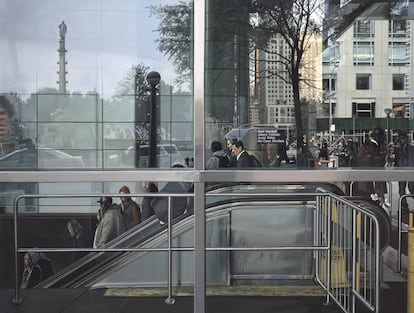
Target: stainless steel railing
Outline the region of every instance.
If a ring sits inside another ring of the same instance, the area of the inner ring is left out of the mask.
[[[320,194],[318,200],[316,215],[317,222],[316,233],[316,243],[327,243],[329,247],[328,251],[317,254],[316,278],[318,282],[327,293],[327,303],[332,299],[346,312],[355,312],[356,298],[372,311],[379,312],[380,271],[380,230],[378,218],[368,210],[334,194]]]
[[[379,274],[380,270],[379,261],[379,228],[377,218],[367,210],[323,189],[318,189],[318,192],[308,193],[295,193],[295,196],[306,196],[313,197],[315,201],[314,237],[314,244],[309,246],[277,246],[255,247],[206,247],[204,251],[289,251],[293,250],[302,251],[314,251],[316,259],[315,266],[316,280],[327,293],[327,301],[333,300],[347,312],[354,312],[356,298],[373,311],[379,311]],[[168,251],[168,298],[164,301],[168,304],[173,304],[175,300],[172,296],[172,251],[195,251],[192,247],[181,248],[172,246],[172,230],[171,197],[192,197],[194,194],[165,194],[159,193],[156,197],[168,197],[168,246],[164,248],[116,248],[106,247],[97,249],[51,248],[36,249],[20,248],[18,242],[18,203],[21,198],[40,198],[98,197],[102,195],[18,195],[14,201],[15,251],[15,294],[13,300],[14,304],[22,302],[18,279],[18,257],[19,253],[35,251],[50,252],[126,252],[149,251]],[[292,193],[257,193],[253,192],[248,194],[249,197],[281,197],[292,196]],[[208,196],[215,196],[236,198],[240,199],[246,197],[246,193],[226,193],[208,194]],[[133,197],[154,196],[153,192],[148,194],[129,194]],[[119,197],[118,193],[113,195],[108,194],[103,196]],[[348,280],[352,278],[352,285]]]
[[[401,196],[400,197],[398,203],[398,244],[397,265],[397,272],[401,273],[402,271],[402,234],[404,233],[408,233],[408,230],[403,230],[402,225],[402,204],[404,199],[409,198],[414,198],[414,194],[406,194]]]

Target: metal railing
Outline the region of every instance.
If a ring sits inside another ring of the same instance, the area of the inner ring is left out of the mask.
[[[295,196],[312,196],[315,202],[314,221],[314,244],[307,246],[276,246],[254,247],[206,247],[204,251],[313,251],[315,255],[315,270],[316,280],[326,292],[328,303],[332,298],[345,312],[354,312],[356,298],[373,311],[377,312],[379,308],[379,285],[380,281],[379,250],[379,230],[378,221],[375,216],[365,209],[319,187],[318,192],[310,193],[295,193]],[[18,203],[21,198],[42,198],[97,197],[102,195],[19,195],[14,200],[15,252],[15,294],[12,301],[17,304],[22,302],[18,279],[18,253],[33,252],[127,252],[158,251],[168,252],[168,296],[165,302],[172,305],[175,301],[172,295],[172,251],[194,251],[194,247],[172,247],[172,230],[171,197],[193,197],[192,193],[180,194],[169,194],[159,193],[156,197],[168,197],[168,246],[164,248],[113,248],[109,247],[97,248],[52,248],[32,249],[19,247],[18,238]],[[292,193],[253,193],[248,193],[248,197],[275,197],[292,196]],[[246,197],[246,193],[227,193],[207,194],[210,198],[216,196],[222,197],[241,198]],[[129,194],[133,197],[154,196],[154,193]],[[119,197],[119,194],[108,194],[103,196]]]
[[[402,225],[402,204],[404,199],[409,198],[414,198],[414,194],[406,194],[401,196],[400,197],[398,203],[398,242],[397,263],[397,272],[401,273],[402,271],[402,234],[404,233],[408,233],[408,230],[403,230]]]
[[[104,194],[100,195],[94,194],[51,195],[46,195],[42,194],[34,195],[19,195],[14,198],[13,204],[14,212],[14,256],[15,278],[15,293],[12,302],[19,305],[23,300],[20,294],[19,275],[18,271],[19,253],[36,252],[141,252],[145,251],[166,252],[168,253],[168,296],[164,303],[170,304],[174,304],[175,300],[172,296],[172,251],[193,251],[193,248],[172,248],[172,217],[171,208],[172,198],[179,197],[191,197],[195,196],[191,193],[170,194],[168,193],[157,193],[156,198],[168,197],[168,219],[167,226],[168,246],[165,248],[113,248],[109,247],[95,248],[23,248],[19,247],[18,236],[19,231],[18,224],[18,207],[20,199],[35,198],[90,198],[94,197],[98,198],[102,196],[115,197],[119,197],[119,194]],[[154,197],[154,193],[130,193],[129,196],[134,197]]]
[[[379,312],[380,270],[380,242],[379,223],[377,217],[364,208],[334,194],[320,194],[318,198],[316,217],[316,244],[327,243],[330,249],[321,253],[317,251],[316,279],[327,293],[327,303],[331,298],[346,312],[355,312],[356,298],[372,311]]]

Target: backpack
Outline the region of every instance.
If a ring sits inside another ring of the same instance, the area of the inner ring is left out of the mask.
[[[252,161],[252,167],[262,167],[262,165],[260,161],[253,155],[250,155],[250,157]]]
[[[219,168],[226,167],[230,167],[231,163],[230,165],[230,159],[227,155],[223,155],[221,156],[215,155],[219,160]]]

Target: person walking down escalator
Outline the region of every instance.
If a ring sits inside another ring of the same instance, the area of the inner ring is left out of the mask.
[[[53,266],[50,259],[42,252],[29,252],[24,255],[24,268],[20,288],[25,289],[32,288],[40,283],[54,274]]]
[[[145,196],[143,198],[141,206],[142,210],[141,214],[142,220],[143,221],[154,215],[154,210],[152,206],[152,203],[155,198],[156,197]],[[158,192],[158,188],[156,184],[153,182],[149,182],[147,181],[142,183],[142,187],[146,193],[156,193]]]
[[[131,193],[129,187],[124,185],[120,188],[119,192],[121,195],[120,199],[121,199],[120,207],[122,215],[124,219],[125,225],[127,229],[130,229],[137,225],[141,222],[141,214],[139,205],[134,201],[133,202],[132,197],[126,195]]]
[[[107,243],[123,233],[126,229],[126,227],[119,205],[112,203],[112,197],[102,197],[99,201],[101,208],[101,220],[100,220],[96,230],[94,243],[94,247],[99,248],[103,246]]]
[[[67,229],[71,238],[72,238],[73,248],[87,248],[91,247],[91,239],[88,232],[85,230],[78,220],[74,219],[70,219],[67,223]],[[76,261],[88,253],[84,252],[75,251],[72,255],[72,262]]]

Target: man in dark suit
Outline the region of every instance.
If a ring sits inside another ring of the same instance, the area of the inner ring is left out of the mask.
[[[384,129],[377,127],[370,132],[368,140],[362,145],[356,157],[355,162],[357,167],[373,167],[384,168],[386,161],[384,150],[385,136]],[[387,192],[385,182],[381,181],[361,181],[354,184],[354,194],[365,198],[369,200],[373,200],[377,202],[381,205],[385,202],[384,194]]]
[[[253,159],[247,152],[244,147],[242,140],[238,140],[237,142],[233,144],[232,149],[233,154],[236,156],[237,163],[237,167],[255,167],[256,165]]]

